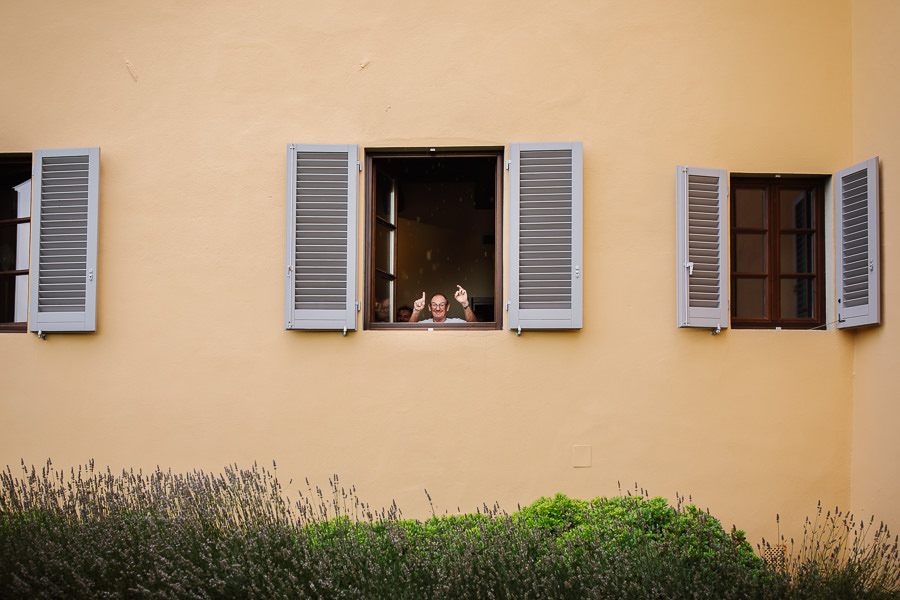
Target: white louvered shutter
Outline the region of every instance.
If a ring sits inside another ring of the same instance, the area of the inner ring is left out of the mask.
[[[356,330],[358,170],[358,145],[288,145],[285,319],[285,329]]]
[[[726,217],[727,183],[725,170],[678,166],[676,173],[676,248],[677,327],[726,328],[729,323],[726,281],[727,275],[727,232]]]
[[[580,329],[582,325],[583,301],[582,263],[583,153],[581,142],[510,144],[510,234],[509,329]]]
[[[879,306],[879,201],[878,156],[856,165],[836,172],[836,226],[837,296],[838,328],[848,328],[880,323]]]
[[[33,156],[33,193],[30,312],[30,330],[34,332],[91,332],[96,330],[96,304],[99,168],[99,148],[36,150]]]

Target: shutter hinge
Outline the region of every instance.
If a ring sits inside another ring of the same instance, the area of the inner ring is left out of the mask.
[[[510,170],[511,164],[511,160],[507,160],[505,166],[506,170]]]
[[[88,281],[93,281],[93,278],[94,274],[93,269],[89,269],[88,272]]]
[[[289,278],[292,276],[292,272],[293,266],[288,266],[287,273],[287,277]]]
[[[346,326],[344,326],[342,335],[344,336],[342,337],[346,337],[347,335],[348,330]]]
[[[870,262],[869,268],[870,272],[874,272],[874,259],[871,259]]]
[[[361,308],[360,305],[360,301],[357,300],[356,303],[356,308],[357,312],[360,312]]]
[[[580,266],[576,265],[574,275],[577,280],[580,276]]]
[[[693,262],[684,262],[684,267],[688,269],[690,277],[693,273],[694,264]]]
[[[362,166],[360,161],[357,161],[357,163],[358,171],[361,172],[362,170]]]
[[[522,332],[521,326],[520,325],[517,329],[517,333],[516,334],[517,336],[521,336]]]

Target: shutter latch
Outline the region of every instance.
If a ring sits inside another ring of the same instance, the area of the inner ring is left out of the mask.
[[[576,265],[575,268],[574,276],[577,280],[580,276],[580,266]]]
[[[93,281],[93,269],[89,269],[88,272],[88,281]]]
[[[684,267],[688,269],[689,273],[689,276],[692,276],[693,272],[694,264],[693,262],[684,262]]]

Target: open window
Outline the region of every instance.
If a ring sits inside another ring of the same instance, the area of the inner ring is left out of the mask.
[[[509,174],[508,298],[503,302],[503,148],[445,149],[370,149],[366,150],[364,247],[360,251],[357,230],[359,172],[362,168],[357,145],[288,144],[285,267],[285,329],[344,331],[357,329],[357,313],[361,311],[365,329],[400,329],[434,327],[492,330],[501,329],[505,309],[510,330],[580,330],[583,310],[582,257],[583,154],[581,142],[511,143],[506,164]],[[449,306],[446,321],[428,322],[431,305],[420,311],[417,325],[397,317],[408,317],[423,293],[436,310]],[[357,296],[357,268],[361,261],[365,271],[362,297]],[[453,297],[459,285],[467,291],[467,299]]]
[[[449,304],[447,319],[465,319],[463,305],[453,299],[458,284],[465,289],[476,321],[460,323],[447,322],[441,326],[497,329],[501,327],[502,262],[501,245],[502,223],[502,148],[471,150],[430,149],[395,151],[368,150],[366,160],[366,249],[366,298],[364,326],[371,329],[411,327],[403,318],[410,312],[416,300],[426,294],[426,306],[419,319],[431,318],[429,305],[436,294],[442,294]]]

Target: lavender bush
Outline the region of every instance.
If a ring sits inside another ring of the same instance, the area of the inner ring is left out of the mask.
[[[882,521],[876,528],[873,516],[867,521],[857,521],[854,515],[840,511],[838,507],[824,512],[820,501],[814,520],[806,519],[801,540],[791,539],[789,544],[782,536],[779,546],[786,555],[785,560],[775,566],[791,580],[795,598],[890,599],[900,598],[900,554],[897,536],[891,537],[890,531]],[[770,551],[771,547],[764,539],[760,551]]]
[[[335,476],[328,491],[309,487],[291,502],[273,471],[256,466],[244,470],[232,465],[216,476],[197,471],[181,475],[158,469],[150,474],[94,470],[93,462],[65,473],[48,463],[40,470],[24,467],[18,477],[8,468],[0,473],[0,598],[127,598],[470,599],[515,599],[848,598],[899,599],[896,537],[891,547],[887,528],[862,527],[841,513],[829,513],[809,526],[808,537],[784,564],[772,565],[758,558],[739,531],[726,532],[714,517],[679,498],[675,506],[642,492],[586,502],[561,496],[543,498],[509,515],[495,505],[467,515],[435,516],[424,521],[405,519],[396,505],[375,511],[358,499],[354,489],[345,490]],[[870,532],[876,545],[865,541]]]

